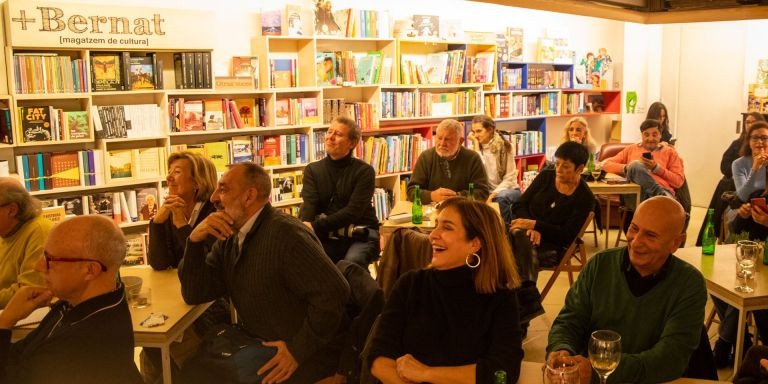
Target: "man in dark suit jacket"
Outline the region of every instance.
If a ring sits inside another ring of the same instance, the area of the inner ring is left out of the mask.
[[[183,297],[189,304],[199,304],[224,296],[230,297],[247,333],[267,341],[262,344],[277,352],[258,370],[263,382],[310,383],[332,376],[336,371],[343,338],[342,320],[349,295],[349,288],[344,278],[325,255],[318,240],[307,227],[295,218],[278,212],[268,203],[271,189],[269,176],[261,166],[249,162],[232,165],[221,178],[211,198],[218,211],[210,215],[193,230],[188,239],[183,259],[179,269]]]

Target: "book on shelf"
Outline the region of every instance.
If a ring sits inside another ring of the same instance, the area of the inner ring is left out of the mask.
[[[113,53],[94,53],[91,55],[92,83],[92,91],[115,91],[124,90],[123,72],[121,55]]]
[[[375,208],[376,216],[379,222],[384,222],[389,216],[389,214],[393,206],[393,200],[391,191],[383,188],[375,188],[373,197],[372,198],[372,202]]]
[[[389,38],[392,34],[390,25],[391,19],[389,11],[364,10],[349,8],[336,11],[332,14],[339,28],[339,35],[346,37],[371,38]]]
[[[316,1],[314,10],[315,14],[315,35],[320,36],[344,36],[345,31],[340,28],[339,20],[340,16],[339,11],[332,12],[331,7],[331,3],[329,2]]]
[[[381,118],[399,118],[416,117],[420,92],[417,90],[413,91],[381,91]]]
[[[271,54],[269,59],[270,71],[270,88],[289,88],[298,86],[298,56],[294,53],[288,53],[284,54]]]
[[[205,120],[204,123],[205,130],[209,131],[218,130],[224,130],[224,107],[221,99],[203,99],[203,111]]]
[[[537,62],[544,63],[554,63],[555,59],[555,39],[546,37],[540,37],[538,41],[537,50]]]
[[[177,89],[212,89],[211,52],[177,52],[173,54],[174,66],[174,73],[175,85]]]
[[[166,149],[161,147],[144,148],[117,150],[108,150],[106,155],[107,165],[109,168],[109,181],[124,179],[142,179],[160,177],[166,174],[165,164],[166,154]]]
[[[101,165],[103,159],[102,150],[86,150],[82,151],[26,154],[16,156],[16,169],[21,178],[27,190],[32,191],[47,190],[64,187],[101,185],[104,181]]]
[[[233,164],[244,162],[253,161],[254,157],[253,148],[253,143],[251,138],[247,136],[243,136],[239,137],[234,137],[229,141],[231,150],[230,151],[230,162]]]
[[[337,60],[337,57],[341,58],[341,52],[317,52],[315,61],[316,65],[317,83],[322,86],[325,85],[342,85],[342,78],[340,70],[340,64]]]
[[[273,201],[278,201],[287,200],[299,197],[299,192],[297,192],[296,183],[296,176],[295,172],[281,172],[273,175],[272,182],[273,187],[271,196]]]
[[[382,52],[378,51],[367,52],[365,56],[360,57],[357,63],[356,74],[356,83],[366,85],[378,83],[378,76],[380,73],[380,68],[382,61]]]
[[[464,78],[466,55],[465,49],[449,49],[448,51],[425,54],[401,54],[401,83],[406,84],[456,84],[464,82]]]
[[[464,41],[464,33],[461,19],[448,19],[441,18],[439,21],[439,36],[441,40],[448,41]]]
[[[300,6],[296,4],[286,4],[285,9],[285,21],[287,33],[288,36],[301,36],[305,34],[304,27],[302,19],[302,10]]]
[[[282,28],[281,9],[272,9],[270,10],[262,10],[261,17],[261,28],[263,36],[278,36],[282,34]]]
[[[133,105],[110,105],[104,106],[92,105],[91,108],[94,124],[95,135],[97,139],[156,137],[165,135],[164,130],[160,123],[160,109],[158,105],[154,104],[135,104]]]
[[[203,100],[189,100],[184,103],[184,113],[183,118],[182,131],[201,131],[205,130],[203,106]]]
[[[84,172],[86,170],[81,170],[81,160],[77,152],[60,152],[51,154],[51,166],[52,188],[57,188],[73,186],[80,186],[81,182],[80,171]]]
[[[133,234],[125,236],[126,250],[126,254],[122,262],[122,266],[126,266],[147,265],[147,260],[148,236],[145,232],[141,234]]]
[[[88,214],[93,214],[102,215],[111,219],[113,219],[114,207],[114,192],[104,192],[102,193],[95,193],[87,196],[88,205]]]
[[[156,60],[153,60],[153,56],[146,56],[142,57],[129,57],[129,74],[127,90],[148,90],[155,89],[155,84],[156,78],[155,73],[156,69],[155,66]]]
[[[413,24],[413,28],[417,31],[417,35],[419,38],[432,39],[438,39],[440,34],[439,27],[439,16],[433,15],[412,15]]]
[[[281,212],[294,217],[299,217],[300,207],[299,205],[292,205],[288,206],[276,207],[274,208]]]
[[[0,160],[0,177],[6,177],[10,176],[10,172],[9,163],[7,160]]]
[[[10,109],[0,107],[0,144],[14,144],[14,138],[13,127],[11,121]]]
[[[413,166],[421,153],[432,146],[431,141],[418,134],[402,134],[400,135],[389,135],[377,137],[370,136],[360,142],[355,150],[354,155],[372,166],[378,175],[385,174],[411,171]]]
[[[314,161],[322,160],[326,154],[325,148],[324,141],[327,131],[323,130],[319,131],[313,131],[314,139],[314,152],[315,156]]]
[[[210,130],[224,130],[248,128],[267,125],[266,108],[266,98],[219,99],[189,100],[182,98],[170,98],[168,104],[168,112],[169,124],[172,132],[180,132]],[[206,121],[196,120],[200,118]]]
[[[53,117],[53,107],[49,106],[25,106],[23,107],[18,107],[19,119],[21,123],[21,134],[23,142],[50,141],[54,140]]]
[[[23,53],[15,52],[13,56],[13,62],[14,84],[16,93],[28,94],[35,93],[63,93],[86,92],[89,83],[86,68],[85,61],[81,59],[74,59],[66,55],[59,55],[55,53]]]
[[[317,98],[278,98],[276,101],[276,125],[316,124],[320,122],[318,106],[317,105]]]
[[[209,142],[204,144],[205,156],[210,159],[213,163],[218,173],[223,173],[227,171],[227,166],[230,162],[228,144],[229,143],[221,141],[219,142]]]
[[[133,150],[114,150],[107,152],[107,162],[109,169],[109,176],[110,180],[121,179],[130,179],[134,177],[134,165]]]
[[[473,83],[493,83],[493,76],[495,65],[496,52],[478,52],[472,60],[473,71],[471,72],[471,76],[468,82]]]
[[[436,117],[471,114],[481,113],[481,104],[480,93],[472,89],[460,91],[435,93],[427,92],[419,92],[418,95],[419,116],[429,116]]]
[[[63,111],[64,118],[63,121],[65,125],[64,128],[65,140],[73,140],[90,139],[90,130],[88,124],[86,111]]]
[[[505,61],[523,61],[524,33],[523,28],[511,27],[506,27],[506,33],[508,44],[508,51],[509,57]]]
[[[260,85],[259,80],[259,56],[232,56],[232,77],[247,77],[252,79],[254,89],[259,89]]]
[[[157,188],[140,188],[135,191],[136,206],[138,211],[138,220],[143,221],[147,221],[153,219],[159,208],[158,195]]]

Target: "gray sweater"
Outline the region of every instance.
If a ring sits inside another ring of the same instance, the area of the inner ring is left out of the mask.
[[[235,237],[222,241],[215,241],[208,251],[207,242],[187,242],[183,260],[178,268],[184,300],[190,304],[204,303],[226,295],[230,296],[246,330],[252,335],[270,341],[283,340],[300,366],[288,382],[313,382],[333,374],[337,364],[340,336],[349,289],[347,282],[325,254],[318,240],[298,219],[279,212],[268,203],[259,215],[245,240],[239,257],[234,252]]]
[[[447,161],[440,158],[434,147],[421,153],[417,161],[407,190],[408,200],[413,202],[413,196],[416,184],[420,186],[420,197],[423,204],[432,203],[431,192],[440,188],[447,188],[461,194],[466,195],[470,183],[474,183],[474,197],[483,200],[487,199],[490,190],[486,173],[480,156],[476,152],[460,146],[459,152],[454,159]]]

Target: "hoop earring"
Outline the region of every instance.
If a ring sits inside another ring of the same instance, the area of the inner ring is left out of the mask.
[[[473,268],[477,268],[480,265],[481,261],[479,254],[475,253],[474,253],[470,255],[465,259],[465,264],[469,267],[475,269]],[[470,257],[474,257],[477,260],[475,264],[471,264],[470,261]]]

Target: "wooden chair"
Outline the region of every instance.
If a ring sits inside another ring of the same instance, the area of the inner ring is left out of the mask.
[[[573,272],[579,272],[586,263],[588,257],[585,244],[581,239],[587,228],[594,218],[594,212],[590,212],[576,237],[566,251],[563,257],[558,265],[552,268],[540,268],[543,270],[552,270],[553,272],[541,293],[541,300],[543,301],[560,273],[563,272],[568,272],[569,284],[573,285]],[[576,259],[579,263],[576,265],[570,264],[572,259]]]

